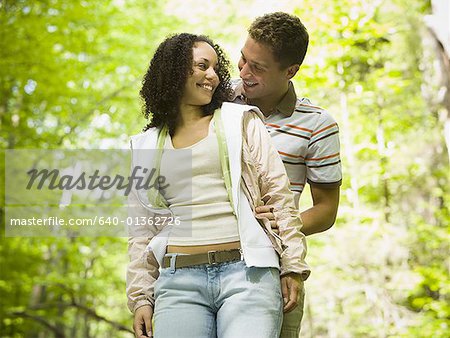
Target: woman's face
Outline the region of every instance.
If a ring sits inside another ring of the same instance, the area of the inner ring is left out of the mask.
[[[209,104],[216,89],[219,84],[219,79],[217,74],[218,60],[215,50],[207,42],[196,42],[193,47],[193,60],[192,73],[188,77],[185,86],[183,96],[181,100],[181,104],[184,105],[203,106]]]

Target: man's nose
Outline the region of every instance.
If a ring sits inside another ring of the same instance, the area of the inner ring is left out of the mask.
[[[247,64],[246,62],[245,64],[240,67],[240,77],[243,78],[246,76],[247,76],[251,73]]]

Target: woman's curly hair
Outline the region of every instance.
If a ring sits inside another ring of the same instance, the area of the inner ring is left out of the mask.
[[[143,79],[143,84],[140,94],[143,100],[143,113],[146,119],[152,118],[150,122],[144,129],[144,131],[153,127],[160,127],[167,123],[170,134],[174,131],[179,112],[180,103],[183,95],[185,84],[189,75],[193,73],[193,47],[196,42],[205,42],[215,49],[218,59],[218,70],[216,71],[220,82],[213,95],[210,103],[202,107],[204,115],[210,115],[226,101],[230,100],[232,92],[230,81],[229,66],[230,64],[221,48],[207,37],[202,35],[197,35],[186,33],[181,33],[169,37],[160,44],[151,60],[150,65]]]

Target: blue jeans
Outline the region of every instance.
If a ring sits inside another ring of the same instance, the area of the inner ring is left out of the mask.
[[[203,265],[178,269],[164,268],[155,284],[154,338],[235,338],[240,337],[271,338],[278,337],[281,329],[282,319],[282,299],[280,285],[279,271],[274,268],[267,268],[247,267],[243,261],[211,265]]]

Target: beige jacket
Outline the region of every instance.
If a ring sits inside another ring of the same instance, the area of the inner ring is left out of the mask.
[[[302,224],[293,194],[289,189],[289,182],[282,162],[262,121],[262,115],[256,107],[224,103],[221,116],[226,138],[233,189],[233,201],[240,228],[241,245],[246,264],[250,266],[274,266],[265,264],[273,256],[279,261],[281,275],[293,272],[300,274],[303,281],[309,277],[310,269],[305,262],[306,250],[305,237],[301,231]],[[154,305],[153,286],[159,274],[159,262],[167,241],[162,240],[171,231],[169,226],[151,224],[142,225],[136,225],[133,237],[129,237],[129,250],[130,261],[127,272],[127,285],[128,307],[132,312],[144,305]],[[129,215],[135,219],[140,216],[142,220],[156,216],[144,207],[146,197],[138,191],[132,190],[129,197]],[[140,160],[135,158],[136,149],[155,149],[159,129],[151,129],[142,134],[132,137],[133,163]],[[273,232],[268,219],[261,219],[257,223],[253,214],[255,207],[268,204],[274,205],[274,215],[280,232],[279,236]],[[259,236],[262,242],[266,241],[270,247],[268,252],[266,247],[262,248],[260,244],[248,243]],[[154,251],[146,250],[150,241],[159,240],[159,249]],[[272,255],[270,251],[275,252],[279,255]]]

